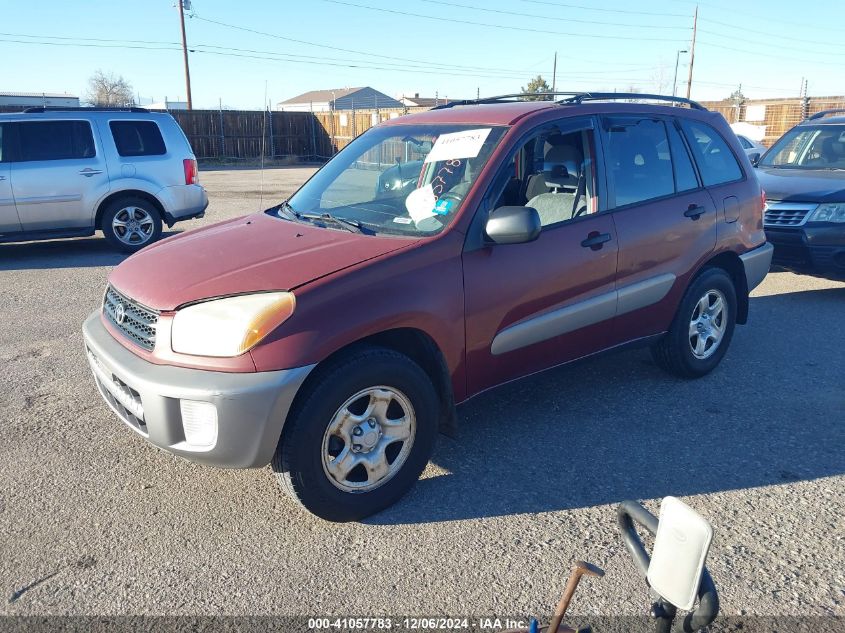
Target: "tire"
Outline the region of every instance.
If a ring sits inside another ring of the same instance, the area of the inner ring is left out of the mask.
[[[162,220],[158,209],[150,201],[137,197],[128,196],[119,198],[109,203],[102,214],[100,226],[106,239],[115,247],[125,252],[133,253],[161,238],[162,228]]]
[[[736,323],[737,307],[736,290],[730,274],[720,268],[708,268],[696,277],[687,289],[668,333],[651,348],[652,356],[657,365],[669,373],[684,378],[699,378],[709,373],[720,363],[730,344]],[[722,302],[723,308],[720,315],[717,311],[717,299]],[[706,318],[700,318],[706,301]]]
[[[437,393],[428,375],[408,357],[385,348],[363,348],[340,358],[325,369],[299,396],[289,417],[272,461],[272,467],[284,491],[310,512],[328,521],[343,522],[361,519],[392,505],[414,485],[427,463],[433,450],[439,409]],[[390,438],[407,434],[409,439],[390,442]]]

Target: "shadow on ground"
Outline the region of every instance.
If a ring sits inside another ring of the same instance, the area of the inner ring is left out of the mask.
[[[432,461],[451,473],[421,480],[403,501],[367,521],[376,524],[421,523],[564,510],[669,495],[685,496],[816,479],[845,473],[845,399],[843,350],[845,287],[753,298],[749,326],[738,327],[730,350],[721,366],[710,376],[691,382],[668,377],[653,364],[647,350],[636,350],[556,369],[479,396],[459,408],[459,432],[456,439],[441,437]]]
[[[115,266],[130,255],[120,251],[107,242],[101,235],[92,237],[34,242],[0,244],[0,271],[73,268]],[[179,234],[182,231],[167,231],[162,234],[162,239]]]

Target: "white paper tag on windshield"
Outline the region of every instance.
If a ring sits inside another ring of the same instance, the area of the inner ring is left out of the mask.
[[[415,224],[426,218],[431,217],[435,215],[434,208],[437,202],[430,183],[410,193],[405,200],[405,205],[409,215]]]
[[[483,128],[445,134],[438,137],[432,149],[425,158],[424,163],[437,162],[454,159],[474,158],[478,155],[492,128]]]

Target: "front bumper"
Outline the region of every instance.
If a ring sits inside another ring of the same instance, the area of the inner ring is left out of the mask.
[[[227,468],[261,467],[269,463],[276,448],[285,421],[296,393],[314,365],[279,371],[251,373],[233,373],[209,371],[153,364],[137,356],[118,343],[106,329],[97,310],[88,317],[83,326],[86,355],[100,393],[120,419],[152,444],[192,461]],[[216,441],[209,447],[194,447],[187,442],[181,405],[183,401],[210,403],[216,408],[217,426]]]
[[[775,247],[773,263],[782,268],[798,273],[840,280],[845,280],[845,225],[833,225],[805,226],[798,228],[782,228],[766,227],[767,238]]]

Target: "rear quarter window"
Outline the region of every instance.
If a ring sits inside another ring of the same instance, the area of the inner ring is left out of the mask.
[[[739,180],[743,178],[743,173],[736,158],[723,137],[711,126],[705,123],[683,119],[681,125],[698,165],[704,186],[712,186]]]
[[[110,121],[109,126],[119,155],[126,157],[163,155],[167,152],[160,129],[154,121],[142,121]]]

